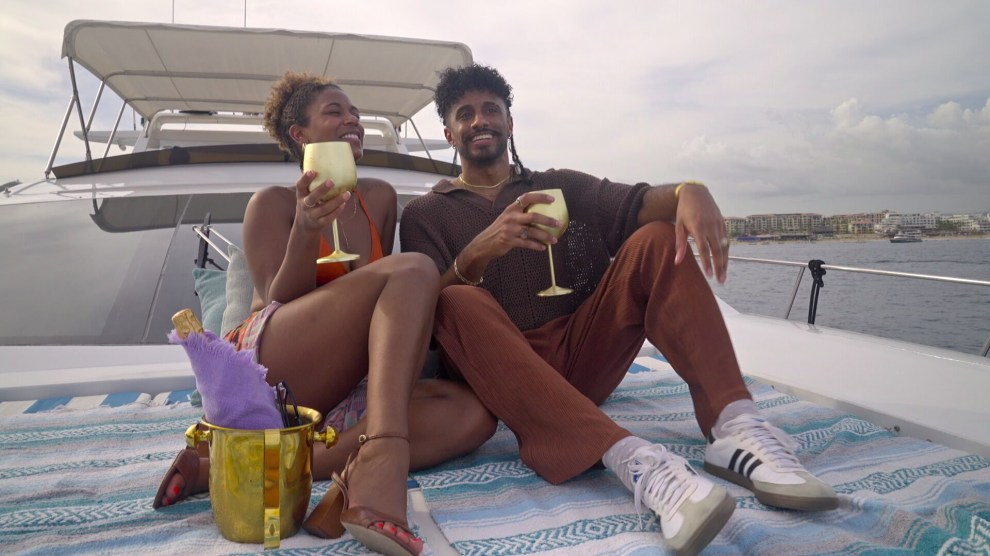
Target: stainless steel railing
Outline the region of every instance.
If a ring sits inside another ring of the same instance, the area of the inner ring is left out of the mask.
[[[230,258],[227,253],[227,250],[217,245],[210,237],[211,233],[219,238],[228,246],[234,245],[232,241],[227,238],[211,227],[210,224],[204,224],[191,227],[195,234],[200,237],[200,242],[208,245],[213,248],[216,253],[228,263],[230,262]],[[201,255],[197,260],[197,264],[204,266],[209,258],[203,249]]]
[[[901,272],[835,265],[820,264],[819,267],[825,270],[830,270],[857,273],[925,280],[950,283],[990,287],[990,281]],[[729,260],[784,266],[798,267],[799,269],[788,305],[782,316],[785,320],[789,318],[806,269],[810,268],[815,261],[805,263],[735,256],[730,256]],[[988,337],[980,351],[980,355],[986,357],[990,351],[990,337]],[[809,323],[814,324],[814,307],[809,305]]]

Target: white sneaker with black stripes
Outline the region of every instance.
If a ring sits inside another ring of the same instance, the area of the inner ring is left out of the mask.
[[[704,458],[704,469],[715,476],[731,481],[752,491],[762,504],[789,509],[808,511],[830,510],[838,507],[838,499],[833,489],[810,474],[800,463],[794,454],[796,443],[784,432],[757,415],[744,414],[724,423],[721,438],[713,430]]]
[[[735,501],[725,490],[708,479],[697,474],[685,459],[668,451],[662,445],[654,444],[637,448],[629,459],[622,462],[619,478],[634,494],[634,504],[638,512],[644,504],[658,516],[662,535],[677,556],[696,555],[715,538],[735,509]]]

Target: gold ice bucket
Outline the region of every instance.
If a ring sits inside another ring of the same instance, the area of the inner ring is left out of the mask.
[[[303,521],[309,504],[312,485],[311,461],[314,441],[324,443],[330,448],[336,441],[336,433],[331,426],[323,433],[314,430],[323,419],[319,411],[299,406],[300,426],[278,429],[252,430],[231,429],[212,425],[204,419],[188,428],[186,435],[187,444],[192,447],[203,441],[208,442],[210,457],[209,490],[214,518],[223,537],[234,542],[263,543],[265,548],[278,548],[281,539],[295,535]]]

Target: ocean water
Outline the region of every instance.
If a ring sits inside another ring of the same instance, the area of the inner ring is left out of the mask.
[[[978,354],[990,334],[990,286],[965,285],[828,270],[823,279],[824,285],[819,294],[816,325],[853,331]],[[955,240],[926,240],[920,243],[893,244],[886,240],[852,241],[790,242],[760,244],[732,243],[730,255],[804,263],[812,259],[824,260],[825,264],[990,281],[990,239],[959,239]],[[711,281],[715,294],[742,312],[781,317],[785,314],[800,268],[731,260],[726,285]],[[806,268],[789,319],[807,322],[812,279]]]

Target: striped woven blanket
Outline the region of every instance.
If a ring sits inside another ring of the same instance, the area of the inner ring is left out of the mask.
[[[198,555],[259,552],[262,546],[227,542],[217,531],[206,494],[156,512],[149,507],[160,479],[183,442],[184,429],[199,418],[200,410],[185,403],[155,406],[148,398],[119,407],[66,408],[0,417],[0,552],[7,554],[77,554],[194,553]],[[737,498],[737,511],[705,554],[990,554],[990,460],[918,440],[897,436],[863,420],[780,394],[760,383],[748,382],[760,407],[773,422],[791,434],[800,444],[799,456],[809,469],[841,493],[839,509],[815,514],[777,510],[761,505],[748,491],[721,481]],[[436,522],[454,549],[463,554],[667,554],[655,520],[637,515],[628,492],[606,471],[591,471],[558,487],[545,483],[519,462],[514,436],[501,426],[495,437],[475,453],[413,476]],[[685,384],[658,358],[641,358],[603,408],[615,420],[638,435],[662,443],[700,468],[705,443],[697,430]],[[336,542],[299,534],[282,542],[281,554],[366,554],[365,550],[348,535]],[[312,506],[325,494],[328,482],[314,484]]]
[[[915,439],[901,437],[858,418],[784,395],[761,383],[747,381],[763,414],[799,441],[799,457],[811,472],[834,487],[841,497],[840,508],[829,512],[807,513],[774,509],[760,504],[749,491],[717,478],[737,499],[737,509],[726,526],[704,553],[786,555],[817,554],[990,554],[990,460]],[[455,549],[464,555],[562,554],[667,554],[655,519],[643,528],[629,493],[608,471],[590,471],[560,486],[549,485],[520,463],[513,433],[501,427],[495,438],[471,455],[415,476],[438,524]],[[614,420],[638,436],[663,444],[700,470],[705,446],[695,420],[687,387],[660,358],[642,358],[603,407]]]

